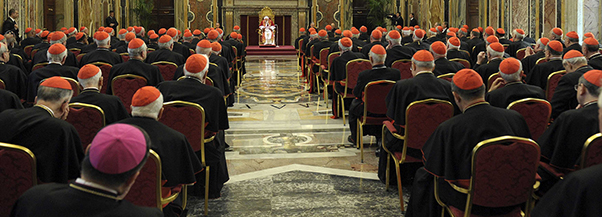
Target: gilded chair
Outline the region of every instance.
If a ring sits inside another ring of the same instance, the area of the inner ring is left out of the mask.
[[[562,70],[555,72],[551,73],[548,77],[546,88],[546,99],[550,102],[554,94],[554,92],[562,76],[563,76],[566,74],[566,70]]]
[[[440,124],[453,117],[454,109],[451,103],[448,101],[436,99],[426,99],[413,102],[407,107],[405,117],[405,126],[400,126],[404,131],[400,133],[397,129],[390,121],[383,121],[382,139],[383,137],[382,148],[387,154],[386,183],[386,187],[388,190],[390,175],[390,162],[392,158],[396,167],[397,182],[399,194],[401,211],[404,211],[403,193],[401,179],[400,165],[404,163],[422,163],[422,157],[418,158],[407,155],[407,148],[421,150],[423,146],[431,135]],[[389,131],[396,139],[403,140],[403,145],[402,152],[393,152],[388,149],[386,144],[385,137],[386,131]]]
[[[147,81],[144,77],[136,75],[128,74],[124,75],[120,75],[113,78],[112,83],[112,94],[120,98],[123,104],[128,112],[129,114],[131,111],[131,104],[132,98],[135,93],[138,89],[147,85]]]
[[[39,50],[40,49],[32,49],[31,52],[30,59],[32,59]]]
[[[127,62],[130,58],[129,53],[121,53],[118,55],[120,55],[123,61],[123,62]]]
[[[546,129],[549,122],[552,109],[551,105],[548,101],[540,99],[530,98],[527,98],[519,100],[510,103],[507,109],[514,110],[521,114],[523,116],[529,127],[532,139],[537,140],[543,133]]]
[[[0,89],[6,89],[6,87],[5,83],[1,78],[0,80]]]
[[[528,48],[524,48],[520,49],[516,51],[516,55],[514,56],[516,56],[518,60],[522,60],[525,57],[526,53],[526,49]]]
[[[82,59],[85,54],[86,53],[80,53],[80,54],[76,56],[76,60],[77,58],[78,63],[81,62]]]
[[[324,65],[321,66],[322,70],[322,74],[320,76],[324,85],[323,97],[325,101],[326,106],[328,109],[328,87],[332,88],[334,83],[334,82],[329,79],[330,77],[330,69],[332,65],[333,60],[337,57],[339,57],[341,52],[339,50],[338,52],[334,52],[329,54],[327,63],[324,67]]]
[[[339,84],[344,87],[344,91],[340,92],[335,88],[333,89],[338,96],[338,104],[341,109],[344,125],[346,124],[345,117],[345,110],[344,99],[352,99],[356,97],[350,92],[356,87],[358,77],[361,72],[372,68],[371,61],[364,59],[355,59],[347,62],[346,67],[346,75],[345,80],[339,82]]]
[[[453,58],[455,59],[451,59],[448,61],[458,62],[462,64],[466,69],[470,69],[471,67],[471,63],[467,60],[459,58]]]
[[[400,80],[408,79],[413,77],[411,70],[411,64],[412,64],[411,60],[407,59],[399,59],[401,60],[397,60],[392,63],[392,68],[398,69],[401,73],[401,78]]]
[[[48,62],[43,62],[41,63],[36,64],[32,67],[32,71],[34,71],[38,69],[42,68],[48,65]]]
[[[356,140],[358,145],[360,146],[361,154],[361,161],[363,164],[364,158],[363,130],[363,126],[368,125],[374,125],[381,126],[383,122],[389,120],[386,116],[387,110],[386,101],[386,97],[391,89],[395,85],[396,81],[384,80],[370,82],[365,86],[363,94],[363,103],[364,101],[363,115],[357,118],[357,136]]]
[[[72,95],[72,97],[79,95],[81,87],[79,83],[79,82],[72,78],[66,77],[60,77],[68,81],[70,85],[73,92]],[[47,78],[40,81],[40,84],[46,80]]]
[[[318,66],[319,71],[315,73],[314,78],[315,76],[316,89],[318,93],[319,96],[320,94],[320,89],[319,84],[321,79],[320,78],[322,74],[322,72],[328,65],[328,55],[330,48],[324,48],[320,50],[318,61],[316,64],[316,66]],[[326,92],[326,84],[324,84],[324,92]]]
[[[489,90],[492,86],[496,79],[501,78],[501,76],[499,72],[498,72],[496,73],[495,73],[489,76],[487,84],[487,90]],[[500,88],[506,85],[503,85],[498,88]]]
[[[453,77],[456,74],[454,73],[448,73],[446,74],[445,74],[437,76],[437,78],[443,79],[451,82]]]
[[[72,48],[68,50],[73,53],[76,57],[81,53],[81,49],[77,48]]]
[[[530,210],[530,206],[526,207],[523,214],[520,207],[524,204],[531,204],[532,194],[537,185],[536,180],[537,171],[540,154],[540,149],[537,143],[530,139],[511,136],[503,136],[486,140],[479,143],[473,148],[471,160],[471,177],[467,185],[464,183],[444,181],[437,177],[434,178],[435,188],[435,197],[438,203],[443,207],[442,214],[446,211],[453,217],[460,216],[468,217],[476,215],[471,215],[472,207],[475,205],[494,208],[516,206],[516,208],[509,213],[501,216],[514,217],[529,216]],[[468,196],[465,207],[454,207],[447,204],[441,200],[439,193],[441,185],[448,185],[455,190]]]
[[[536,61],[536,65],[539,64],[544,63],[548,61],[544,56],[543,58],[541,58]]]
[[[164,80],[167,81],[173,80],[175,74],[178,67],[178,65],[172,62],[164,61],[158,61],[160,62],[155,62],[151,64],[158,67],[161,74]]]
[[[32,53],[33,47],[36,45],[29,45],[25,47],[24,46],[24,51],[26,55],[27,55],[29,59],[32,59],[33,57]]]
[[[93,62],[95,63],[90,63],[100,68],[102,75],[103,79],[105,79],[105,80],[109,78],[110,72],[112,68],[112,65],[107,63],[101,62]],[[109,81],[105,82],[103,82],[103,85],[100,90],[101,93],[106,93],[108,89],[108,82],[111,82]]]
[[[38,181],[36,167],[36,159],[33,153],[29,149],[22,146],[4,143],[0,143],[0,170],[0,192],[2,192],[0,195],[0,216],[9,216],[13,205],[17,200],[25,191],[38,184]]]
[[[588,138],[583,147],[582,152],[580,164],[580,168],[582,169],[602,163],[602,133],[598,133]]]
[[[205,202],[204,210],[206,216],[208,212],[209,180],[210,166],[206,164],[205,143],[212,143],[215,137],[215,133],[211,133],[206,130],[207,123],[204,108],[198,104],[184,101],[172,101],[163,104],[164,111],[159,120],[160,122],[185,135],[194,151],[200,154],[201,163],[205,170]]]
[[[69,114],[66,120],[68,122],[74,126],[78,133],[80,138],[83,150],[86,150],[88,146],[92,141],[97,132],[101,130],[106,124],[106,120],[104,112],[101,108],[95,105],[88,104],[84,103],[69,103]]]

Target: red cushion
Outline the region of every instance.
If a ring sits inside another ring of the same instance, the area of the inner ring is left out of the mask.
[[[173,80],[173,78],[177,69],[177,67],[176,65],[166,64],[156,64],[156,65],[159,69],[164,80],[167,81]]]
[[[549,102],[552,98],[554,94],[554,92],[561,78],[564,74],[556,74],[549,78],[548,83],[548,85],[546,89],[547,93],[547,99]]]
[[[92,141],[97,132],[104,127],[104,118],[102,114],[98,111],[94,109],[85,107],[79,108],[75,108],[71,107],[66,121],[72,124],[76,129],[80,137],[83,150],[86,150],[88,146]]]
[[[488,216],[489,217],[521,217],[521,211],[520,207],[516,207],[514,210],[509,213],[504,215]],[[450,206],[450,209],[454,216],[464,216],[464,211],[452,206]],[[471,213],[470,217],[482,217],[479,215],[475,215]]]
[[[96,65],[101,69],[103,79],[104,78],[109,78],[109,75],[112,67],[111,65],[101,64]],[[105,81],[107,82],[103,82],[103,86],[101,88],[100,92],[102,93],[106,93],[108,88],[108,83],[111,81]]]
[[[413,156],[406,155],[406,157],[404,163],[421,162],[423,162],[422,159],[411,157]],[[401,160],[402,154],[402,152],[394,152],[394,154],[397,160]]]
[[[549,103],[537,102],[531,103],[521,103],[513,105],[510,109],[514,110],[520,113],[524,117],[526,122],[529,127],[532,137],[532,139],[537,140],[543,133],[546,129],[548,125],[551,111],[551,107]]]
[[[1,191],[0,198],[0,216],[9,216],[13,204],[23,193],[34,185],[35,180],[33,180],[32,158],[28,155],[26,153],[5,149],[0,151],[0,193]]]
[[[361,122],[362,121],[366,118],[366,123],[363,125],[382,125],[383,121],[390,120],[386,117],[369,117],[371,116],[365,117],[363,116],[359,118]]]
[[[152,157],[148,157],[147,161],[143,167],[140,171],[140,174],[137,178],[131,189],[124,199],[138,206],[151,207],[157,207],[157,185],[162,184],[157,182],[157,173],[160,173],[157,162],[154,161]]]
[[[392,65],[392,69],[393,68],[400,70],[401,74],[401,80],[406,79],[414,77],[413,76],[411,72],[411,61],[401,61]]]
[[[112,86],[113,90],[113,95],[118,96],[121,100],[123,104],[128,112],[129,114],[131,111],[131,101],[134,94],[139,88],[146,86],[147,82],[145,80],[141,79],[133,79],[121,78],[123,79],[118,79],[114,81]]]
[[[602,139],[597,139],[592,142],[589,145],[588,151],[585,157],[585,164],[587,165],[581,165],[580,164],[581,168],[585,168],[602,163]]]
[[[453,107],[449,104],[438,103],[434,104],[423,104],[425,103],[413,106],[407,111],[406,111],[408,119],[406,120],[407,134],[405,135],[407,142],[409,148],[422,149],[422,147],[431,135],[440,124],[453,116]]]

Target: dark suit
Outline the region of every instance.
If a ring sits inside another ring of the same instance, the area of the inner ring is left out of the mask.
[[[451,49],[447,51],[447,58],[450,59],[462,59],[466,60],[470,62],[471,61],[470,56],[469,54],[461,50],[455,49]]]
[[[20,43],[20,44],[22,48],[25,48],[26,46],[39,44],[41,41],[41,39],[37,37],[33,36],[35,37],[30,37],[23,39]]]
[[[582,53],[582,46],[578,43],[574,43],[576,44],[573,44],[563,49],[563,53],[562,57],[564,57],[564,53],[565,55],[568,51],[573,50],[580,51],[578,52]],[[564,46],[564,43],[563,44]]]
[[[105,21],[106,27],[110,27],[114,29],[114,30],[118,30],[118,28],[117,28],[119,24],[116,19],[117,18],[113,17],[110,16],[105,19]],[[114,26],[112,26],[109,24],[114,24]]]
[[[418,25],[418,21],[414,18],[410,18],[409,25],[409,26],[413,27],[417,25]]]
[[[109,77],[106,81],[112,81],[115,77],[120,75],[131,74],[141,76],[147,79],[147,86],[155,86],[164,80],[160,72],[158,67],[148,64],[136,59],[131,58],[126,62],[115,65],[111,69]],[[107,94],[112,94],[112,87],[110,82],[108,85]]]
[[[75,67],[64,65],[54,64],[50,64],[34,71],[29,75],[27,93],[27,97],[26,102],[33,104],[34,100],[37,95],[37,92],[39,84],[42,80],[55,76],[58,76],[70,78],[77,80],[77,76],[79,69]]]
[[[430,48],[430,44],[426,43],[422,41],[415,41],[406,45],[405,46],[412,48],[418,51],[423,50],[429,50]]]
[[[164,61],[170,62],[174,63],[179,66],[184,64],[185,60],[183,56],[179,53],[172,51],[168,49],[158,49],[148,54],[148,56],[145,61],[145,63],[151,64],[155,62]]]
[[[370,70],[366,70],[362,72],[358,75],[358,79],[355,87],[353,90],[353,94],[356,98],[351,102],[349,109],[349,124],[351,136],[355,141],[357,134],[357,119],[363,115],[364,109],[363,92],[367,84],[374,81],[383,80],[397,81],[401,79],[401,74],[399,70],[387,67],[383,65],[376,65]],[[377,127],[373,129],[367,129],[365,128],[364,132],[366,133],[371,131],[375,131],[370,134],[380,137],[381,134],[376,132],[381,127]],[[369,114],[372,115],[383,117],[386,115],[384,114]]]
[[[11,92],[6,90],[0,89],[0,113],[5,110],[12,109],[23,109],[23,106],[20,101],[19,97],[15,94]]]
[[[540,58],[544,58],[545,57],[545,53],[542,51],[540,51],[532,55],[528,56],[521,60],[521,61],[523,68],[524,73],[529,77],[533,68],[535,67],[536,63]]]
[[[546,89],[547,85],[548,78],[551,73],[556,72],[562,70],[564,70],[561,59],[557,59],[542,63],[534,66],[531,71],[527,76],[526,82],[529,84],[538,86],[543,89]]]
[[[574,86],[578,84],[579,78],[585,73],[594,69],[590,66],[583,66],[575,71],[562,76],[554,92],[554,94],[550,102],[552,106],[552,111],[551,118],[555,119],[557,117],[562,113],[569,110],[574,109],[579,105],[576,96],[576,92]]]
[[[380,42],[381,41],[376,41],[364,45],[362,48],[361,52],[364,56],[369,57],[369,53],[372,47],[378,44],[379,45],[383,46],[385,48],[387,47],[386,43]]]
[[[526,42],[522,41],[514,41],[516,42],[511,42],[508,47],[506,51],[511,57],[516,57],[516,52],[521,49],[530,46],[530,44]]]
[[[17,67],[9,64],[0,64],[0,79],[4,82],[6,90],[10,91],[18,96],[22,99],[26,98],[27,89],[27,85],[28,75]]]
[[[528,98],[545,99],[545,94],[543,90],[539,87],[532,85],[524,84],[520,82],[515,82],[504,85],[504,87],[497,89],[487,93],[485,99],[493,106],[501,108],[507,108],[509,104],[517,100]]]
[[[447,58],[440,58],[434,61],[435,67],[432,73],[436,76],[442,75],[450,73],[455,73],[460,70],[466,68],[461,63],[449,61]]]
[[[16,21],[12,20],[9,16],[4,22],[2,28],[2,33],[4,36],[7,32],[8,31],[12,31],[14,34],[17,42],[18,44],[21,40],[19,33],[19,29],[16,29],[15,27]]]
[[[90,63],[100,62],[107,63],[113,65],[115,65],[123,62],[123,60],[120,55],[107,49],[103,48],[100,48],[96,50],[89,53],[88,53],[82,57],[80,64],[79,62],[80,67]]]
[[[45,49],[43,50],[39,50],[32,59],[32,65],[34,65],[40,63],[48,62],[49,61],[47,57],[47,50],[49,49]],[[67,51],[67,56],[64,65],[68,66],[77,67],[78,67],[76,56],[71,52]]]

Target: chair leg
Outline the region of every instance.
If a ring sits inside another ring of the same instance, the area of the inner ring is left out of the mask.
[[[403,192],[401,180],[400,173],[400,163],[399,165],[396,161],[395,166],[396,164],[396,171],[397,179],[398,189],[400,201],[400,207],[402,212],[406,211],[405,210],[403,196]]]
[[[186,209],[187,203],[187,195],[188,197],[187,190],[188,186],[186,185],[184,185],[182,191],[181,195],[182,199],[182,209]]]
[[[357,123],[358,121],[357,125],[356,136],[357,136],[356,143],[359,145],[360,149],[361,163],[364,163],[364,152],[363,135],[363,128],[362,124],[358,118]]]
[[[344,97],[340,96],[340,104],[342,109],[341,112],[343,114],[341,114],[343,118],[344,126],[346,125],[345,110],[345,106]]]
[[[209,191],[209,181],[210,167],[208,166],[206,166],[205,188],[204,209],[204,213],[206,217],[208,214],[208,209]]]
[[[390,176],[390,165],[391,155],[389,154],[387,154],[387,158],[386,175],[386,180],[385,182],[386,186],[386,190],[390,189],[389,188],[390,180],[389,182]],[[384,144],[383,145],[384,147]]]
[[[328,92],[327,90],[329,86],[327,83],[324,83],[323,94],[324,101],[326,106],[327,109],[328,107]]]

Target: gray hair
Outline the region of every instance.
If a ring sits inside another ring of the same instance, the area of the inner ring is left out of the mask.
[[[58,103],[69,102],[72,96],[73,92],[72,90],[68,90],[43,86],[39,85],[37,93],[37,98],[40,100]]]
[[[415,64],[417,68],[434,68],[435,66],[434,61],[425,61],[427,62],[422,61],[418,61],[415,59],[413,57],[411,61]]]
[[[5,53],[3,52],[7,52],[9,51],[7,45],[4,43],[0,42],[1,45],[0,50],[0,54]]]
[[[571,65],[583,65],[588,63],[586,58],[584,57],[574,57],[576,58],[565,59],[563,60],[563,64],[567,64],[567,63]]]
[[[157,119],[160,112],[160,111],[163,106],[163,95],[161,94],[155,101],[145,106],[132,106],[132,110],[131,112],[132,116],[143,117],[153,118]]]
[[[212,51],[212,48],[204,48],[197,46],[196,49],[196,53],[199,54],[210,55]]]
[[[584,86],[588,91],[588,92],[591,96],[598,97],[600,96],[600,88],[597,86],[591,83],[585,79],[583,75],[579,78],[578,84],[583,84]]]
[[[343,52],[350,51],[352,49],[353,45],[349,47],[346,47],[342,45],[340,40],[337,42],[339,47],[342,53]]]
[[[161,49],[168,49],[173,45],[174,41],[172,38],[169,42],[163,43],[158,43],[158,47]]]
[[[99,72],[95,75],[91,77],[86,79],[82,79],[78,78],[79,83],[80,83],[83,88],[94,87],[96,87],[99,83],[99,81],[102,77],[102,73],[100,69]]]
[[[60,43],[62,44],[66,42],[67,38],[65,35],[64,37],[56,41],[52,41],[51,39],[50,43],[51,45],[54,44]]]
[[[369,55],[371,58],[372,59],[372,63],[376,63],[383,62],[383,64],[386,58],[386,54],[382,55],[376,54],[370,51],[369,54]]]
[[[395,39],[390,38],[390,36],[388,35],[386,36],[387,40],[389,40],[391,43],[391,45],[396,45],[401,43],[401,38]]]
[[[498,52],[494,50],[490,47],[488,45],[487,50],[487,51],[491,57],[503,57],[504,53],[505,52]]]
[[[507,82],[511,82],[520,81],[521,79],[522,65],[521,65],[518,71],[514,73],[510,74],[501,73],[501,72],[499,73],[502,78]]]
[[[112,38],[108,37],[107,38],[103,40],[99,40],[95,39],[94,40],[98,46],[105,46],[109,45],[110,39]]]
[[[524,35],[519,33],[515,30],[513,30],[514,37],[518,40],[522,40],[524,37]]]
[[[59,54],[51,54],[48,50],[47,53],[47,60],[50,62],[55,62],[59,63],[63,61],[63,57],[64,59],[67,55],[67,52],[69,52],[65,49],[66,50]]]
[[[140,47],[135,49],[132,49],[128,48],[128,53],[130,57],[134,57],[141,56],[142,53],[147,51],[147,46],[148,45],[144,44]]]

